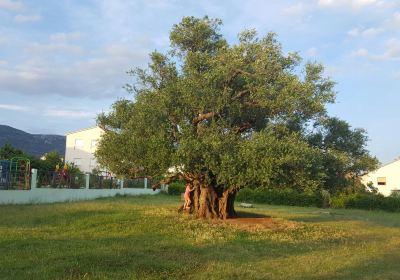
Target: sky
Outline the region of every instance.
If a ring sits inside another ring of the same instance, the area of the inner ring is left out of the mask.
[[[133,98],[124,90],[123,85],[131,82],[131,78],[126,72],[135,67],[145,67],[149,61],[148,54],[155,50],[163,52],[169,48],[169,30],[185,16],[220,18],[224,24],[220,30],[231,45],[237,42],[237,34],[246,29],[256,29],[260,37],[271,31],[277,34],[285,52],[298,52],[305,62],[314,61],[322,63],[325,67],[325,75],[336,81],[337,103],[328,106],[329,114],[348,121],[352,127],[366,129],[369,137],[368,148],[383,164],[400,156],[400,66],[400,0],[316,0],[300,1],[278,0],[233,0],[205,1],[181,0],[110,0],[106,1],[72,0],[58,1],[0,0],[0,124],[8,125],[32,133],[61,134],[95,125],[96,114],[109,111],[112,103],[121,98]]]

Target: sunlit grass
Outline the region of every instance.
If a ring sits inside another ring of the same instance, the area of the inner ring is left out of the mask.
[[[252,209],[239,209],[243,211],[271,216],[274,223],[271,227],[257,226],[253,227],[239,226],[228,223],[194,219],[177,213],[179,198],[159,195],[152,197],[123,197],[84,202],[18,206],[0,206],[0,279],[400,279],[400,214],[380,212],[259,205]]]

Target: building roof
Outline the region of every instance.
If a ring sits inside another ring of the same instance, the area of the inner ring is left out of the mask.
[[[68,135],[84,131],[98,128],[102,129],[100,127],[96,126],[93,127],[85,128],[78,130],[70,132],[68,132],[64,135]]]
[[[391,161],[385,164],[381,165],[376,169],[369,172],[363,175],[362,177],[367,176],[368,178],[369,174],[377,172],[378,170],[384,167],[388,166],[392,164],[400,161],[400,158],[398,158],[396,159]]]
[[[380,165],[378,168],[378,169],[389,165],[394,163],[400,161],[400,157],[397,158],[385,164]]]

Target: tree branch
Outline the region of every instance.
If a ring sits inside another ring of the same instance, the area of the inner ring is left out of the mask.
[[[152,188],[154,192],[158,187],[160,187],[162,185],[168,184],[177,179],[181,179],[183,178],[182,173],[177,173],[177,174],[170,176],[164,179],[159,182],[152,185]]]
[[[169,116],[169,118],[168,118],[171,123],[172,135],[173,138],[175,142],[178,142],[178,137],[179,131],[177,121],[175,116]]]
[[[248,102],[244,102],[243,104],[248,107],[260,108],[264,108],[265,106],[256,102],[252,101],[246,101]]]
[[[248,122],[245,122],[245,123],[241,125],[242,126],[236,128],[236,134],[239,134],[252,127],[252,124]]]
[[[243,90],[237,93],[233,98],[233,100],[237,100],[240,99],[250,93],[250,90],[246,89],[247,90]]]
[[[236,71],[239,75],[240,74],[248,76],[255,77],[256,75],[252,73],[239,69],[235,69],[235,73]]]
[[[178,179],[181,180],[183,179],[187,181],[192,182],[193,181],[195,177],[194,175],[190,173],[186,173],[178,172],[178,173],[171,175],[164,179],[159,182],[152,185],[152,189],[155,191],[156,189],[162,185],[165,185],[170,183]]]
[[[102,124],[98,124],[98,125],[103,131],[108,132],[110,131],[106,126]]]
[[[200,114],[192,120],[192,124],[195,126],[200,122],[207,119],[214,117],[216,114],[213,112],[208,112],[210,113],[206,113]]]
[[[232,74],[230,78],[229,76],[229,80],[228,78],[225,83],[227,85],[229,84],[240,74],[244,75],[249,76],[255,77],[256,75],[252,73],[239,69],[235,69]]]

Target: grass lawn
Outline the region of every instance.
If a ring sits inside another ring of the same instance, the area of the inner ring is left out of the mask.
[[[194,220],[186,215],[178,215],[176,210],[180,202],[178,197],[159,195],[151,197],[121,197],[83,202],[17,206],[0,206],[0,279],[400,279],[400,214],[376,211],[346,210],[259,205],[252,209],[241,209],[237,210],[271,216],[270,224],[243,224]]]

